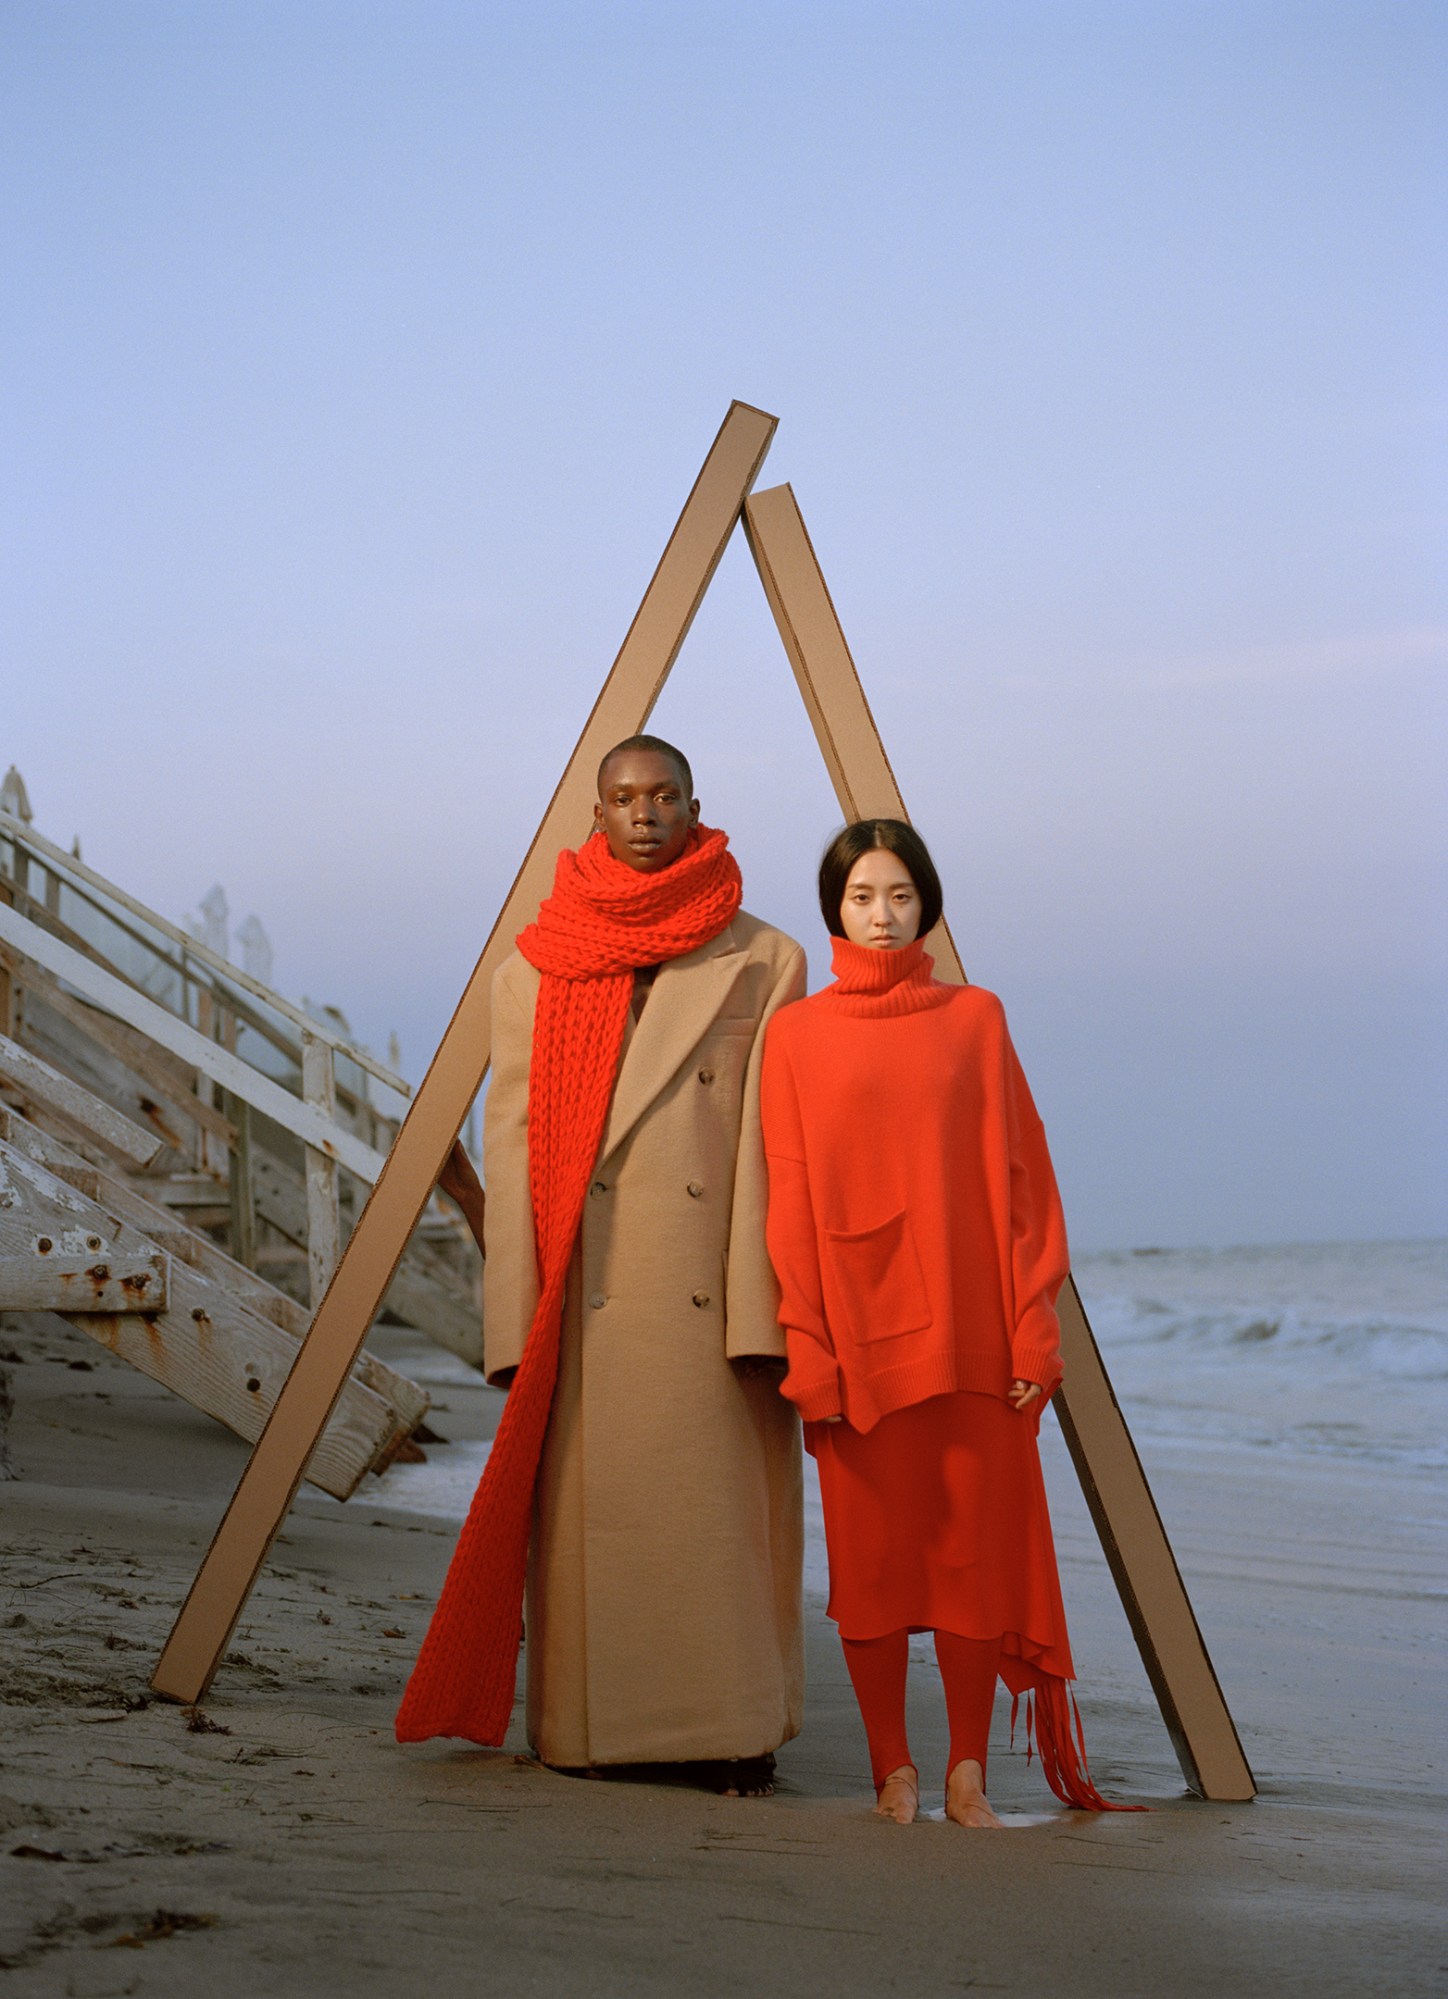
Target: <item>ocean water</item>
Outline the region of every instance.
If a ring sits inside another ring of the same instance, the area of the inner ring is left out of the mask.
[[[1228,1445],[1403,1467],[1438,1478],[1448,1467],[1448,1241],[1117,1251],[1081,1258],[1073,1274],[1127,1424],[1154,1461],[1164,1451]],[[485,1461],[486,1443],[429,1447],[427,1463],[394,1466],[364,1497],[370,1506],[462,1520]],[[445,1405],[453,1383],[476,1378],[458,1361],[418,1338],[412,1354],[394,1357]],[[809,1465],[806,1486],[808,1584],[823,1593],[826,1567],[817,1486]],[[438,1413],[434,1425],[446,1435],[447,1415]]]
[[[1448,1240],[1113,1252],[1085,1257],[1074,1267],[1077,1286],[1119,1401],[1134,1433],[1160,1444],[1227,1441],[1255,1447],[1404,1465],[1440,1472],[1448,1468]]]

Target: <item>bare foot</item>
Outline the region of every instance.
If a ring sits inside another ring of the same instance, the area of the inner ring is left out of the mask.
[[[774,1794],[775,1758],[771,1753],[756,1757],[721,1760],[715,1766],[715,1786],[719,1794],[726,1797],[768,1797]]]
[[[876,1815],[900,1824],[912,1824],[917,1817],[919,1796],[918,1774],[914,1766],[907,1764],[890,1773],[879,1787],[875,1809]]]
[[[972,1759],[963,1759],[951,1772],[947,1780],[945,1804],[946,1817],[963,1827],[1005,1829],[990,1805],[983,1788],[983,1771],[980,1763]]]

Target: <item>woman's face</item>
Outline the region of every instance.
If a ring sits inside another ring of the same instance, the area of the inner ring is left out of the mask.
[[[881,848],[864,853],[852,868],[847,880],[840,912],[845,935],[853,943],[870,949],[901,949],[917,937],[922,910],[921,899],[909,870],[895,854]]]

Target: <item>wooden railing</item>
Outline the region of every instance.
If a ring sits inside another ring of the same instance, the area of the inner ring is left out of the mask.
[[[193,1126],[192,1161],[202,1185],[222,1186],[231,1251],[238,1262],[253,1267],[257,1255],[259,1162],[254,1119],[274,1146],[282,1133],[302,1147],[307,1291],[314,1307],[326,1290],[343,1241],[339,1166],[369,1188],[376,1180],[412,1091],[408,1083],[331,1021],[303,1009],[8,812],[0,811],[0,1036],[15,1037],[17,1000],[27,986],[54,1013],[121,1063]],[[261,1175],[262,1198],[273,1187],[275,1174]],[[435,1227],[447,1233],[453,1219],[438,1216]]]

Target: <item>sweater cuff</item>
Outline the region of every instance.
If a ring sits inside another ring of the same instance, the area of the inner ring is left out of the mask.
[[[838,1365],[810,1335],[788,1328],[786,1333],[790,1367],[779,1391],[793,1403],[803,1421],[818,1421],[843,1414],[841,1377]]]
[[[1060,1348],[1055,1345],[1028,1347],[1016,1342],[1010,1354],[1010,1370],[1016,1381],[1033,1381],[1040,1390],[1040,1400],[1049,1401],[1060,1385],[1064,1371],[1060,1363]]]

